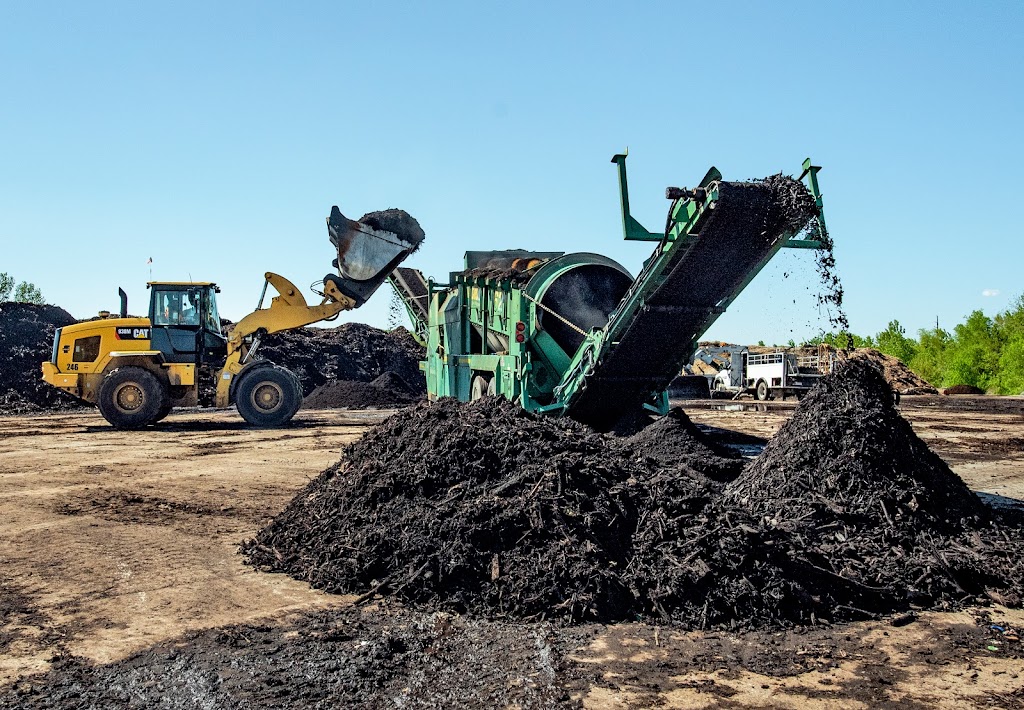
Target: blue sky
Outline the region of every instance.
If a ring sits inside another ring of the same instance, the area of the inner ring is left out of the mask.
[[[622,241],[613,154],[628,146],[632,211],[649,228],[664,224],[666,185],[692,185],[714,164],[731,180],[797,171],[806,155],[824,167],[820,177],[852,329],[872,334],[896,317],[912,331],[938,322],[948,329],[976,307],[994,315],[1024,291],[1020,199],[1024,158],[1024,3],[1018,2],[932,3],[448,3],[34,3],[0,5],[0,270],[39,284],[46,298],[82,318],[116,305],[119,284],[141,312],[151,256],[154,279],[216,280],[222,287],[221,313],[236,320],[254,307],[267,269],[303,285],[322,278],[332,257],[324,220],[335,203],[349,216],[393,206],[405,208],[423,224],[429,240],[410,263],[441,279],[459,266],[465,249],[525,248],[601,252],[636,272],[652,247]],[[792,250],[765,269],[707,335],[725,340],[782,342],[811,336],[826,323],[815,308],[812,254]],[[385,290],[347,319],[385,325],[390,295]]]

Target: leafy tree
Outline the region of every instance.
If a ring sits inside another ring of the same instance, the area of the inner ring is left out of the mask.
[[[1024,294],[1016,300],[1011,309],[996,316],[993,321],[1002,345],[997,364],[994,381],[995,389],[1001,394],[1024,394]]]
[[[951,334],[941,329],[937,328],[930,330],[920,330],[918,336],[918,344],[915,356],[907,363],[913,371],[932,384],[939,385],[943,383],[953,345]]]
[[[1000,357],[1001,345],[994,323],[979,309],[970,314],[964,323],[955,326],[952,352],[943,379],[943,385],[966,384],[987,390],[994,385]]]
[[[15,286],[15,279],[6,273],[0,273],[0,302],[10,300],[17,302],[44,304],[45,301],[39,289],[33,284],[23,281]]]
[[[1024,394],[1024,333],[1014,333],[1004,344],[997,365],[997,373],[994,380],[995,388],[1000,394]]]
[[[891,320],[888,325],[887,329],[877,334],[876,338],[878,350],[886,354],[897,358],[906,363],[912,361],[917,349],[917,345],[913,339],[906,337],[906,331],[900,324],[898,320]]]
[[[815,346],[823,344],[831,346],[839,349],[854,348],[874,347],[874,339],[870,336],[863,337],[846,331],[842,331],[838,333],[831,332],[822,334],[808,340],[803,344],[806,346]]]
[[[16,287],[13,300],[19,302],[37,304],[41,305],[46,303],[39,288],[33,284],[23,281]]]

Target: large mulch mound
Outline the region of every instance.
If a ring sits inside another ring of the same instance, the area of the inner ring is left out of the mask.
[[[0,414],[18,414],[75,408],[83,405],[71,396],[44,383],[41,378],[41,363],[50,359],[55,329],[75,323],[76,319],[60,307],[3,301],[0,305]]]
[[[891,388],[871,363],[853,360],[822,380],[757,459],[729,484],[734,458],[713,446],[683,415],[675,414],[630,437],[603,436],[573,421],[532,415],[499,398],[464,405],[450,400],[407,408],[376,427],[346,450],[343,460],[310,483],[272,523],[241,547],[253,565],[290,574],[331,592],[390,595],[409,604],[491,618],[616,621],[646,617],[693,628],[752,629],[865,618],[917,608],[946,608],[992,599],[1016,605],[1024,578],[1024,547],[1019,530],[980,503],[955,474],[922,444],[894,407]]]
[[[289,573],[327,591],[358,594],[381,589],[412,603],[496,617],[624,618],[632,605],[632,594],[621,574],[628,557],[633,522],[637,515],[631,481],[645,471],[632,457],[610,450],[604,437],[575,422],[534,416],[502,398],[488,398],[466,405],[447,399],[402,410],[347,448],[343,462],[325,471],[244,548],[252,563]]]

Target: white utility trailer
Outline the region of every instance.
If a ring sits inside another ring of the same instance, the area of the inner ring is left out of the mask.
[[[818,379],[830,369],[830,358],[823,359],[821,355],[799,355],[795,353],[780,351],[754,354],[744,351],[731,353],[729,366],[719,371],[712,383],[712,396],[729,394],[736,398],[743,394],[753,394],[756,399],[763,401],[777,398],[784,399],[791,394],[799,398],[817,383]]]

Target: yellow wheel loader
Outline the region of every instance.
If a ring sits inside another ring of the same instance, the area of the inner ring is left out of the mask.
[[[105,419],[117,429],[138,429],[162,420],[173,408],[198,405],[198,370],[203,364],[219,368],[215,404],[219,409],[235,404],[240,415],[250,424],[261,427],[277,427],[289,421],[302,403],[302,387],[297,375],[256,355],[264,336],[309,325],[362,305],[391,273],[424,239],[417,222],[399,209],[365,215],[360,222],[347,219],[335,205],[328,220],[329,237],[339,253],[334,265],[339,271],[323,278],[320,304],[310,306],[298,288],[283,276],[267,272],[258,308],[224,333],[215,302],[219,288],[212,282],[152,282],[148,318],[127,318],[127,297],[122,289],[119,317],[87,321],[57,329],[50,361],[42,363],[43,380],[99,408]],[[263,308],[268,284],[279,293]]]

